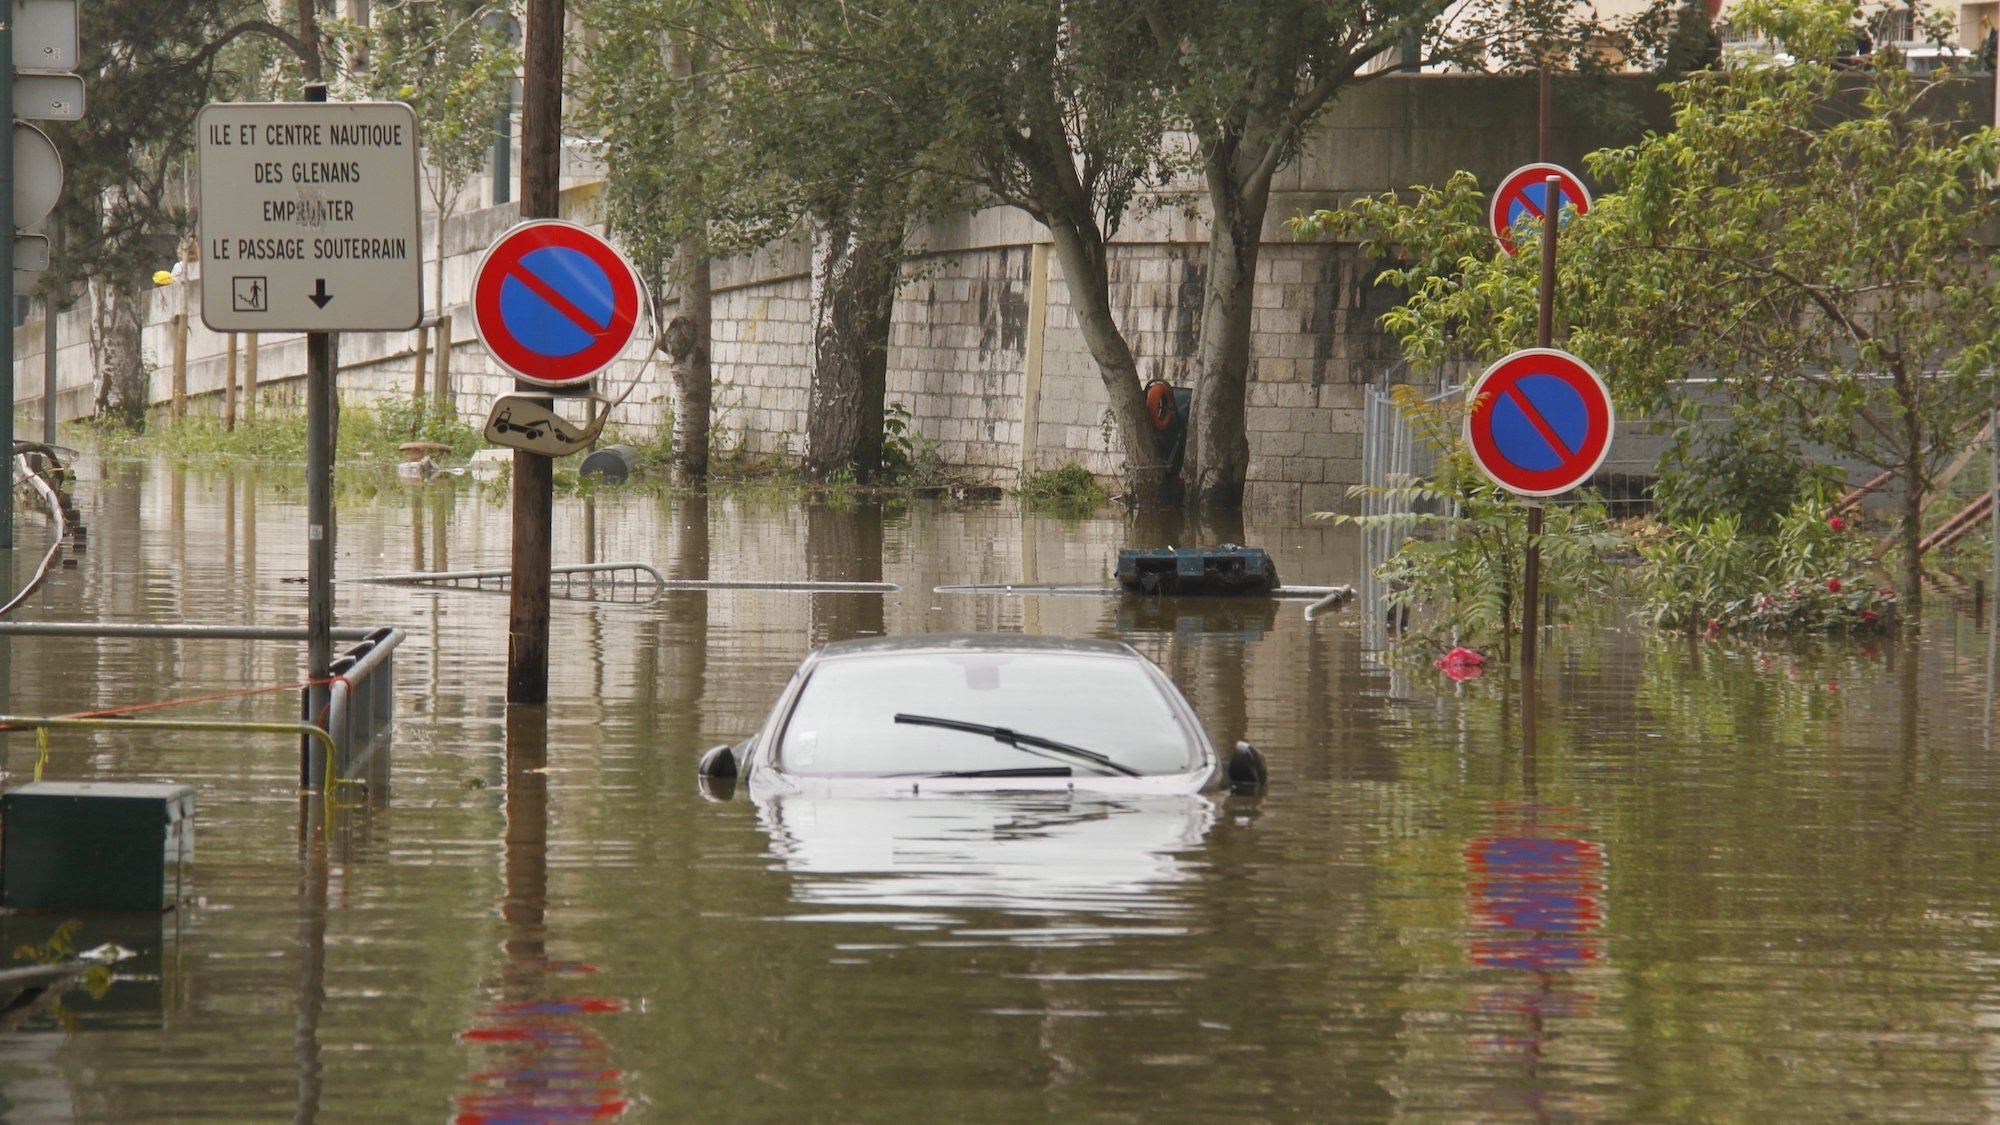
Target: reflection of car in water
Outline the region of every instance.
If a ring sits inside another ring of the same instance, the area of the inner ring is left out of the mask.
[[[1178,889],[1200,875],[1200,859],[1182,854],[1200,849],[1214,818],[1214,804],[1201,794],[1124,798],[1080,793],[928,796],[892,799],[794,794],[759,802],[758,813],[774,854],[795,877],[793,896],[817,920],[847,920],[927,929],[959,927],[971,912],[997,912],[1044,919],[1156,923],[1176,917],[1186,908]]]
[[[875,796],[978,792],[1090,792],[1123,796],[1192,793],[1227,787],[1253,791],[1264,783],[1264,762],[1253,746],[1241,742],[1225,760],[1214,748],[1189,704],[1165,673],[1130,646],[1112,641],[1003,634],[874,637],[826,645],[803,660],[759,732],[734,747],[715,747],[703,757],[700,770],[706,793],[726,798],[740,776],[758,801],[793,793]]]

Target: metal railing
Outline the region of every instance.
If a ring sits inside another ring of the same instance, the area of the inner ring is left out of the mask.
[[[1391,493],[1390,487],[1434,470],[1435,452],[1422,442],[1397,408],[1390,393],[1391,385],[1386,376],[1383,382],[1365,387],[1364,407],[1362,516],[1388,516],[1408,514],[1413,510],[1407,499]],[[1388,590],[1376,572],[1397,551],[1408,536],[1407,529],[1390,520],[1374,520],[1361,525],[1362,560],[1358,599],[1364,651],[1380,651],[1387,648],[1387,620],[1382,600]],[[1450,386],[1429,397],[1432,403],[1461,393],[1460,388]]]
[[[550,567],[552,579],[563,579],[566,588],[580,576],[593,592],[598,586],[644,588],[655,594],[669,590],[754,590],[826,593],[892,593],[901,590],[897,583],[882,581],[831,581],[775,579],[667,579],[659,569],[645,562],[616,562],[612,563],[576,564]],[[448,571],[428,571],[366,576],[348,580],[353,582],[506,592],[510,587],[511,571],[505,568]]]
[[[622,590],[631,590],[635,596],[630,600],[639,601],[638,594],[643,591],[648,601],[670,584],[656,567],[644,562],[608,562],[551,566],[551,596],[576,597],[575,589],[582,585],[589,600],[613,600],[597,598],[599,588],[607,589],[614,596]],[[507,592],[512,584],[510,567],[447,571],[426,571],[364,576],[346,580],[361,583]],[[556,592],[559,579],[561,592]]]
[[[333,638],[359,642],[329,665],[331,678],[324,717],[305,714],[297,724],[215,720],[170,720],[118,717],[0,716],[0,726],[30,730],[51,729],[221,731],[294,734],[300,737],[300,787],[309,792],[322,783],[329,790],[352,779],[372,757],[374,736],[389,726],[394,717],[394,651],[406,636],[399,628],[332,628]],[[0,621],[0,635],[156,639],[219,639],[265,641],[305,641],[308,635],[304,626],[282,626]],[[303,693],[302,709],[310,706],[310,689]]]
[[[309,747],[302,758],[301,787],[310,788],[312,777],[351,779],[366,765],[374,750],[374,736],[389,725],[394,719],[394,650],[405,637],[400,630],[384,626],[367,634],[362,641],[332,661],[328,671],[333,680],[329,690],[325,728],[330,736],[324,752],[335,756],[330,760],[316,760]],[[364,751],[356,756],[357,741]]]

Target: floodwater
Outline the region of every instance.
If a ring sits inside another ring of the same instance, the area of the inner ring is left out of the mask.
[[[783,494],[558,497],[557,562],[651,562],[673,578],[891,580],[892,595],[734,589],[555,599],[549,707],[505,707],[505,596],[354,583],[373,574],[507,565],[505,495],[463,481],[341,491],[336,595],[341,625],[399,626],[395,725],[366,794],[343,788],[331,810],[297,796],[297,745],[279,736],[119,732],[4,735],[5,778],[174,781],[197,791],[192,901],[165,915],[82,916],[77,945],[144,949],[101,997],[74,991],[0,1033],[0,1118],[9,1121],[1278,1121],[1989,1120],[2000,1115],[2000,807],[1987,633],[1941,608],[1917,645],[1841,642],[1800,649],[1652,639],[1617,618],[1552,634],[1533,688],[1499,666],[1465,684],[1367,652],[1354,609],[1306,620],[1298,603],[1239,605],[932,592],[947,583],[1101,583],[1119,545],[1160,545],[1116,514],[1070,521],[995,503],[806,504]],[[746,734],[811,645],[848,636],[970,628],[1122,637],[1163,664],[1220,739],[1251,738],[1273,763],[1262,799],[704,802],[694,784],[700,750]],[[304,618],[305,493],[294,470],[234,473],[86,460],[77,492],[90,543],[14,619],[296,624]],[[294,720],[302,659],[295,643],[2,638],[8,712],[52,714],[203,697],[154,716]],[[1355,540],[1335,528],[1252,526],[1243,540],[1272,550],[1290,584],[1355,579]],[[51,918],[0,920],[7,947],[41,938]],[[43,532],[24,514],[15,573],[32,570]]]

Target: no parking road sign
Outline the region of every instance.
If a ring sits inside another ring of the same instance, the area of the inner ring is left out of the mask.
[[[1481,469],[1500,486],[1523,496],[1551,496],[1570,490],[1593,475],[1608,453],[1615,419],[1609,393],[1597,373],[1577,357],[1556,349],[1534,348],[1515,352],[1489,366],[1468,391],[1476,405],[1465,422],[1465,436]]]
[[[619,252],[599,236],[581,226],[556,220],[537,220],[516,225],[496,240],[482,259],[475,278],[473,298],[475,331],[496,360],[511,373],[540,386],[578,386],[605,368],[624,351],[636,331],[640,314],[640,289],[633,268]]]
[[[1547,178],[1555,175],[1559,181],[1555,205],[1579,215],[1589,212],[1591,204],[1589,192],[1575,175],[1561,166],[1549,163],[1533,163],[1517,169],[1507,175],[1493,193],[1489,203],[1489,219],[1491,228],[1503,249],[1511,255],[1517,252],[1513,236],[1517,224],[1529,218],[1541,219],[1551,208]]]

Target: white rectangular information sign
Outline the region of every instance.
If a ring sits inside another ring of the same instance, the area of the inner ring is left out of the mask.
[[[197,114],[202,320],[215,331],[301,331],[396,330],[414,328],[423,316],[416,118],[410,106],[394,102],[302,103],[210,103]]]

